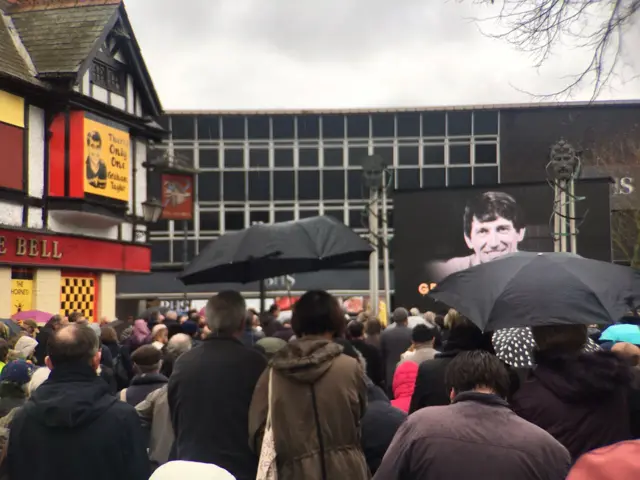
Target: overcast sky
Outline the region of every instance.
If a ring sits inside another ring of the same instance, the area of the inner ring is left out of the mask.
[[[125,0],[132,24],[165,109],[215,109],[326,108],[462,105],[539,101],[518,90],[545,94],[558,90],[567,81],[566,76],[581,69],[589,55],[576,49],[559,50],[542,71],[534,69],[532,59],[501,41],[484,37],[473,18],[492,16],[497,7],[475,5],[471,0]],[[626,72],[600,99],[631,99],[640,96],[640,82]],[[573,99],[588,100],[592,92],[586,85]],[[483,31],[496,31],[491,23],[482,23]]]

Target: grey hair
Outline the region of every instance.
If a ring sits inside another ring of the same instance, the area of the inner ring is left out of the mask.
[[[247,312],[246,307],[246,302],[240,293],[231,290],[221,292],[209,299],[205,309],[206,315],[206,320],[209,327],[214,334],[233,334],[242,330],[246,317]]]
[[[188,351],[192,348],[192,339],[187,334],[179,333],[172,336],[167,345],[167,353],[175,358],[177,358]]]
[[[176,320],[178,319],[178,315],[176,311],[170,310],[166,312],[164,316],[168,319]]]

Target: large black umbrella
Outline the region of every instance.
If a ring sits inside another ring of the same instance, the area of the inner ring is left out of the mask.
[[[519,252],[453,274],[444,279],[429,295],[457,310],[467,317],[484,331],[493,331],[504,328],[565,324],[607,324],[619,319],[632,305],[636,305],[640,294],[640,275],[631,268],[589,259],[566,253],[539,253]]]
[[[244,230],[225,234],[207,246],[191,263],[178,278],[187,285],[222,282],[234,282],[245,283],[295,273],[315,271],[332,268],[344,264],[368,259],[372,249],[368,242],[342,223],[329,216],[319,216],[301,220],[272,224],[256,224]]]

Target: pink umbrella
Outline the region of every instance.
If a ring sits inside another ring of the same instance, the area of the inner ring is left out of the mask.
[[[41,325],[46,324],[53,315],[50,313],[37,310],[30,310],[26,311],[22,311],[15,314],[11,318],[15,321],[30,319],[33,319],[37,323]]]

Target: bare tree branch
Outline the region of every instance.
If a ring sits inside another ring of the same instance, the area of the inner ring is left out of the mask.
[[[552,93],[531,95],[548,99],[570,96],[576,89],[586,84],[592,84],[592,101],[596,98],[609,83],[616,72],[616,68],[620,64],[623,45],[623,38],[627,28],[632,25],[640,11],[640,0],[474,0],[478,4],[500,4],[500,10],[497,15],[477,20],[481,23],[488,22],[498,22],[505,30],[499,33],[483,33],[489,37],[505,40],[516,48],[533,56],[535,67],[541,67],[560,46],[567,46],[590,51],[592,54],[581,71],[568,78],[566,86]]]

